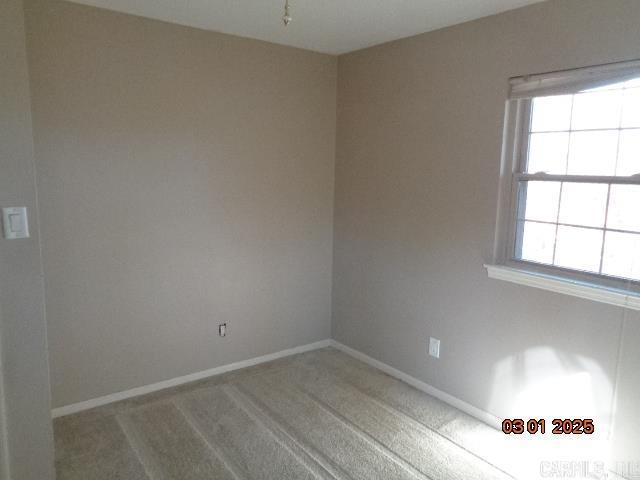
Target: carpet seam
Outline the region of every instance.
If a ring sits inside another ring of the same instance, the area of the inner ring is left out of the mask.
[[[366,441],[376,450],[415,477],[421,480],[434,480],[433,478],[421,471],[410,462],[400,456],[374,437],[363,430],[332,407],[322,400],[313,394],[296,386],[294,388],[317,404],[323,410],[345,425],[351,431]]]
[[[189,426],[205,443],[212,452],[215,457],[220,461],[236,480],[250,480],[248,476],[238,472],[239,468],[230,461],[217,445],[214,444],[203,434],[190,414],[186,412],[180,399],[174,399],[172,402],[175,407],[180,413],[182,415]]]
[[[349,381],[342,378],[328,370],[324,370],[333,378],[345,383],[389,412],[401,418],[405,417],[419,426],[432,432],[447,441],[453,444],[465,452],[489,466],[501,472],[513,480],[517,480],[515,476],[463,446],[452,438],[444,434],[437,429],[433,428],[419,420],[412,415],[404,411],[399,410],[382,400],[371,395]],[[415,388],[396,378],[395,380],[406,385],[410,388]],[[440,428],[450,422],[445,422]],[[423,392],[419,392],[424,395],[429,395]],[[377,369],[375,370],[387,375]],[[359,362],[359,359],[352,359]]]
[[[398,410],[391,406],[386,404],[382,401],[370,396],[363,392],[360,392],[364,395],[368,396],[372,401],[388,411],[388,412],[401,418],[406,417],[406,421],[415,423],[414,428],[419,428],[427,430],[433,433],[444,440],[456,446],[465,452],[489,466],[497,470],[512,479],[516,480],[515,477],[501,468],[488,461],[484,458],[471,451],[451,438],[425,424],[407,413]]]
[[[158,466],[152,465],[153,461],[144,460],[145,455],[140,451],[144,449],[139,445],[140,440],[136,438],[139,434],[135,431],[134,433],[135,427],[129,424],[129,421],[119,415],[115,416],[117,422],[124,434],[128,442],[143,468],[147,477],[151,480],[165,479],[165,476]]]
[[[222,386],[225,393],[247,414],[267,430],[280,442],[286,446],[282,439],[272,428],[273,427],[283,436],[295,445],[310,459],[331,478],[335,480],[354,480],[342,468],[322,453],[302,440],[288,427],[283,422],[278,420],[278,415],[251,394],[243,389],[238,385],[227,385]],[[291,450],[294,455],[299,456]]]

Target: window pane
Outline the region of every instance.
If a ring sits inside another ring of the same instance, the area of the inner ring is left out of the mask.
[[[614,176],[616,161],[619,131],[597,131],[595,132],[574,132],[571,134],[568,167],[568,173],[578,175],[591,175]]]
[[[621,176],[631,176],[636,174],[640,174],[640,129],[638,130],[627,130],[621,132],[618,159],[616,170],[616,175]]]
[[[570,183],[563,184],[560,206],[560,214],[559,219],[560,223],[584,226],[600,227],[604,227],[607,199],[608,185],[604,184]]]
[[[640,280],[640,235],[614,232],[606,232],[602,273],[625,278]]]
[[[561,96],[541,97],[533,99],[532,110],[531,131],[536,132],[569,130],[571,115],[572,95]]]
[[[602,231],[589,229],[562,226],[558,226],[555,258],[554,265],[567,268],[585,271],[595,272],[599,272],[600,260],[603,236]]]
[[[533,173],[544,172],[550,174],[565,174],[567,166],[567,157],[569,142],[569,133],[535,133],[530,135],[529,151],[528,160],[527,173]]]
[[[640,88],[635,88],[624,91],[623,103],[622,128],[635,127],[640,127]]]
[[[518,218],[522,219],[552,222],[557,222],[560,190],[560,182],[541,182],[533,181],[531,182],[522,182],[520,188],[522,197],[521,210]]]
[[[553,251],[554,247],[556,226],[552,225],[530,222],[519,222],[519,229],[522,233],[521,244],[522,248],[520,259],[540,263],[551,264],[553,260]]]
[[[620,123],[620,111],[622,95],[622,90],[609,90],[587,93],[576,94],[574,98],[571,128],[574,130],[591,129],[618,128]]]
[[[636,232],[640,232],[640,186],[636,185],[612,185],[611,189],[609,209],[607,224],[608,228],[624,230],[630,230]]]

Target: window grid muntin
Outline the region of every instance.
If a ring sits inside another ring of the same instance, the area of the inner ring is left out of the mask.
[[[597,271],[591,270],[572,269],[577,271],[627,280],[640,281],[640,277],[617,277],[603,272],[607,237],[607,233],[617,233],[640,238],[640,231],[628,229],[609,227],[609,220],[611,192],[612,185],[636,185],[640,189],[640,178],[632,182],[607,183],[607,193],[604,222],[602,227],[593,226],[560,221],[559,217],[560,213],[562,197],[562,186],[560,190],[557,216],[556,222],[526,218],[522,207],[526,201],[526,194],[522,193],[528,185],[528,180],[518,182],[517,189],[518,207],[515,214],[516,230],[516,236],[512,259],[518,261],[528,261],[545,265],[572,270],[571,268],[557,266],[557,251],[558,231],[560,227],[577,228],[592,231],[602,232],[602,242],[600,246],[599,267]],[[553,253],[551,262],[547,263],[523,258],[522,253],[522,243],[524,239],[524,228],[526,223],[530,223],[555,226]],[[566,182],[560,182],[561,186]]]
[[[622,132],[631,130],[640,131],[640,127],[622,127],[624,104],[622,99],[619,107],[617,128],[601,128],[573,129],[574,120],[573,111],[576,96],[579,92],[572,95],[571,104],[569,130],[532,131],[531,127],[534,110],[534,99],[520,101],[520,127],[516,136],[516,151],[519,152],[512,184],[512,193],[515,197],[515,210],[512,214],[514,228],[511,229],[510,257],[513,261],[538,264],[546,267],[632,282],[640,282],[640,278],[615,276],[603,273],[607,235],[610,232],[640,236],[639,232],[611,228],[607,228],[609,215],[612,185],[640,185],[640,172],[632,176],[608,176],[568,174],[571,149],[572,132],[591,132],[614,131],[618,133],[617,138],[614,174],[617,174],[620,157],[620,147]],[[562,198],[562,190],[565,183],[607,183],[607,191],[604,224],[602,228],[560,222],[560,217]],[[602,242],[600,248],[598,272],[571,268],[555,265],[559,226],[602,231]],[[568,133],[568,142],[565,175],[538,173],[528,173],[528,166],[531,136],[539,133]],[[556,223],[521,218],[520,212],[526,204],[526,191],[522,194],[521,185],[526,184],[530,181],[560,181]],[[555,230],[552,264],[532,261],[522,258],[522,244],[524,233],[525,222],[554,225]],[[620,95],[624,97],[624,89],[638,89],[638,85],[630,86],[625,84],[623,88],[611,88],[606,90],[621,90]]]

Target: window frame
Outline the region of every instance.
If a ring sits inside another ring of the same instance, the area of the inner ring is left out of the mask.
[[[518,210],[521,197],[518,184],[523,181],[556,181],[569,182],[640,185],[640,175],[621,177],[570,175],[556,175],[540,173],[526,174],[530,136],[530,123],[532,118],[533,98],[547,96],[542,93],[520,98],[509,98],[506,102],[503,138],[502,160],[494,250],[493,267],[503,266],[511,270],[569,282],[640,296],[640,280],[631,279],[598,273],[577,270],[516,258],[516,249],[518,221]],[[569,86],[561,94],[575,94],[584,89],[578,86]],[[561,73],[571,79],[571,71]],[[610,81],[617,81],[613,74]]]

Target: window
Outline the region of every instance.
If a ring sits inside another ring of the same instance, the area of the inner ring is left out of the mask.
[[[511,97],[508,104],[501,198],[502,202],[496,241],[496,263],[614,287],[628,288],[640,280],[640,61],[620,64],[512,79]]]

